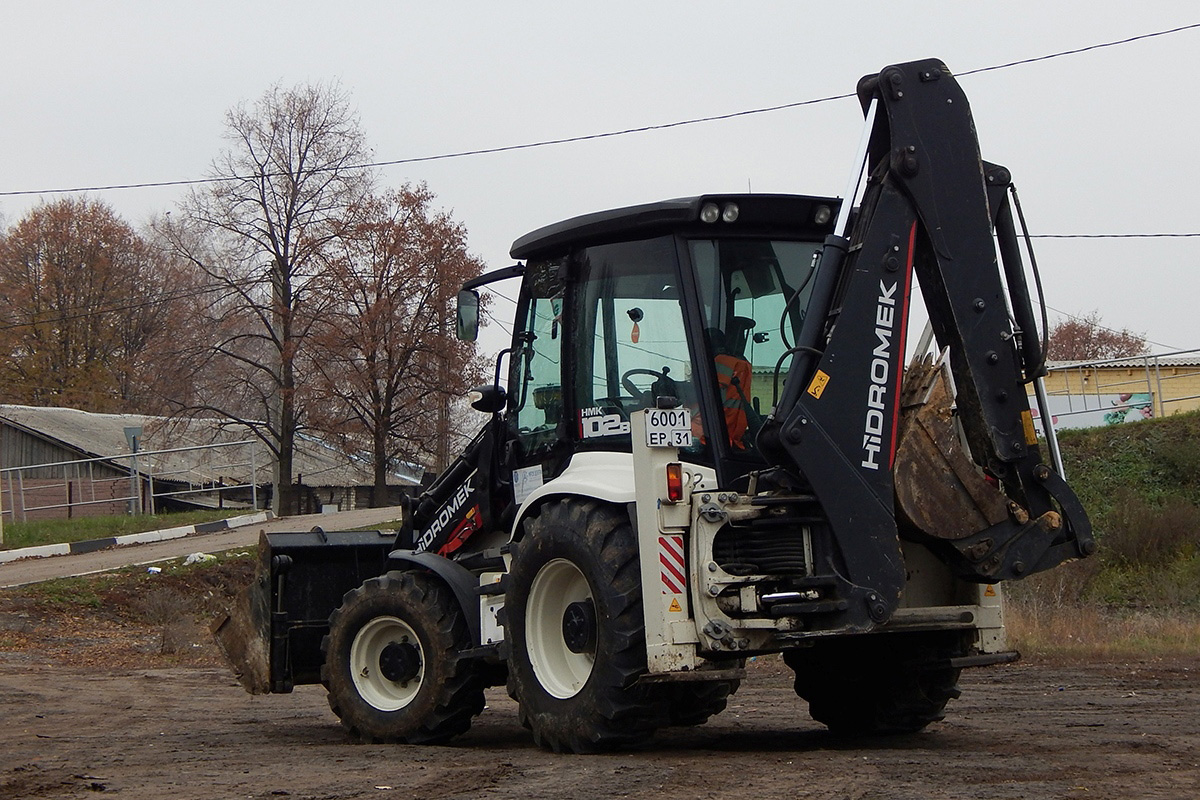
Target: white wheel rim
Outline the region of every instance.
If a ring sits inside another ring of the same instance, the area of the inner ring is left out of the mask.
[[[424,678],[425,658],[415,631],[405,621],[393,616],[381,616],[373,619],[361,628],[355,636],[350,649],[350,671],[356,689],[361,698],[375,708],[384,711],[396,711],[408,705],[417,694]],[[384,649],[393,644],[413,644],[420,657],[420,667],[416,676],[412,679],[401,683],[390,680],[385,677],[380,667],[380,659]]]
[[[595,656],[590,653],[575,653],[569,649],[563,635],[563,619],[568,606],[575,602],[592,601],[591,591],[583,574],[571,561],[556,559],[544,565],[535,578],[530,589],[525,622],[528,654],[535,674],[543,689],[555,698],[566,699],[574,696],[581,690],[591,673]]]

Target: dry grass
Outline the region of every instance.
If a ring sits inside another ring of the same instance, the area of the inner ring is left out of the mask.
[[[1087,606],[1038,604],[1017,602],[1007,605],[1006,615],[1009,643],[1028,657],[1086,661],[1188,656],[1200,656],[1200,614],[1170,610],[1117,611]]]

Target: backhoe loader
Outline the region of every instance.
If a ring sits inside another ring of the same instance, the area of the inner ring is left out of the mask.
[[[844,196],[713,194],[605,211],[553,224],[517,239],[510,252],[518,263],[468,282],[458,296],[459,335],[471,340],[479,328],[479,290],[501,280],[521,283],[511,344],[497,359],[494,383],[475,389],[470,402],[488,420],[461,455],[414,503],[399,533],[322,531],[263,536],[258,577],[216,633],[245,686],[254,693],[286,693],[299,684],[322,683],[344,728],[363,742],[434,743],[465,732],[484,706],[484,688],[505,683],[536,743],[553,751],[592,752],[637,746],[662,726],[699,724],[722,710],[744,676],[746,658],[780,652],[812,717],[840,734],[906,733],[941,719],[962,668],[1008,662],[1000,586],[1094,552],[1089,518],[1065,480],[1048,412],[1044,438],[1034,428],[1029,396],[1043,405],[1044,347],[1028,286],[1008,169],[982,160],[969,107],[957,80],[940,61],[891,65],[857,85],[866,123]],[[928,312],[930,335],[914,349],[908,333],[914,282]]]

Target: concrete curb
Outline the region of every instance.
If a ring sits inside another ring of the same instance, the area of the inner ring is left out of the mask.
[[[255,513],[212,522],[85,541],[37,546],[13,550],[0,551],[0,564],[23,559],[92,552],[120,545],[155,542],[178,538],[198,533],[211,533],[249,525],[265,523],[275,516],[269,511]]]

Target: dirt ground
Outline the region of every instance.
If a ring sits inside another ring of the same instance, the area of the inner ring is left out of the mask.
[[[329,710],[321,687],[302,687],[292,694],[249,697],[223,665],[206,624],[253,572],[250,559],[234,559],[210,568],[165,567],[159,575],[138,570],[0,593],[0,799],[90,797],[224,799],[231,798],[546,798],[649,797],[673,800],[734,797],[887,800],[966,798],[1128,798],[1196,800],[1200,795],[1200,658],[1079,664],[1026,662],[964,672],[962,698],[949,704],[946,720],[917,735],[852,741],[837,739],[809,719],[804,704],[792,693],[790,672],[777,657],[755,659],[726,711],[699,728],[665,730],[637,752],[598,756],[558,756],[536,749],[502,688],[489,690],[487,708],[466,735],[441,748],[352,745]]]
[[[851,742],[835,739],[811,721],[790,687],[790,673],[777,658],[758,659],[727,711],[699,728],[667,730],[638,752],[600,756],[557,756],[538,750],[517,722],[514,706],[501,689],[489,690],[489,705],[468,734],[442,747],[364,746],[347,742],[319,687],[304,687],[287,696],[249,697],[213,659],[207,644],[164,668],[152,637],[143,643],[147,665],[117,669],[91,664],[89,650],[72,645],[51,652],[37,645],[0,653],[0,798],[76,798],[111,792],[126,798],[358,798],[362,797],[473,798],[646,797],[665,798],[777,797],[874,799],[949,798],[1200,798],[1200,661],[1072,665],[1022,664],[966,672],[961,699],[951,704],[946,720],[917,735]]]

